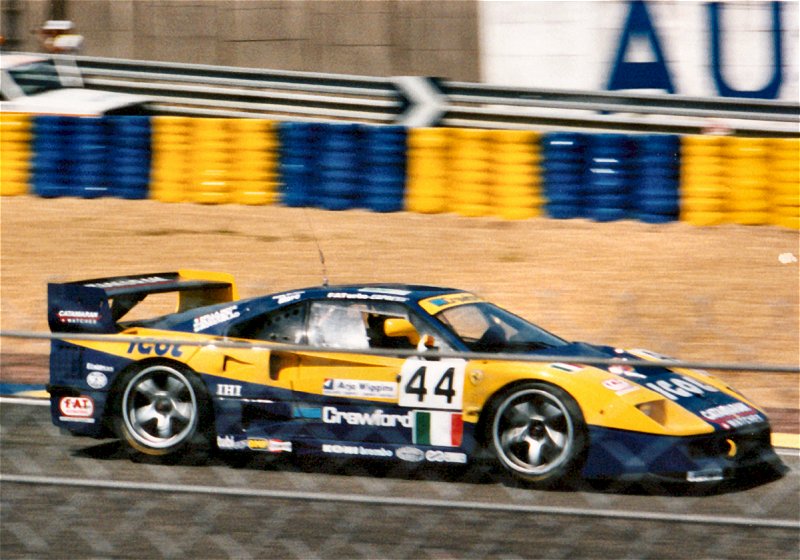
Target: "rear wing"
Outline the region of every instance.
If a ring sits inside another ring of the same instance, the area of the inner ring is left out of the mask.
[[[114,333],[118,331],[118,322],[135,306],[149,294],[173,292],[178,292],[177,313],[199,307],[238,300],[238,294],[232,275],[225,273],[190,270],[181,270],[175,272],[103,278],[65,283],[48,283],[48,321],[51,332],[96,333]]]

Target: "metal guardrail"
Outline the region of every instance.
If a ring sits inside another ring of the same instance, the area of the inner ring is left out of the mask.
[[[218,337],[203,339],[189,339],[177,337],[149,337],[136,335],[69,333],[45,333],[7,330],[0,332],[0,337],[40,340],[74,340],[98,342],[164,344],[221,348],[279,351],[368,355],[396,357],[456,358],[474,360],[500,361],[543,362],[560,362],[566,360],[564,355],[471,352],[427,350],[350,349],[267,342],[251,342]],[[658,367],[726,371],[742,371],[787,374],[800,374],[800,367],[796,366],[780,365],[685,361],[669,359],[637,360],[613,358],[599,358],[595,356],[569,356],[569,361],[591,365],[609,366],[614,365],[624,365],[634,367]]]
[[[156,113],[227,117],[263,117],[281,120],[351,121],[412,126],[445,126],[532,129],[577,129],[591,131],[637,131],[693,134],[721,128],[733,134],[751,136],[800,137],[800,104],[782,101],[728,98],[701,98],[672,95],[512,88],[418,77],[373,77],[339,74],[328,74],[77,56],[54,55],[55,60],[78,67],[85,87],[143,95],[153,100],[151,106]]]

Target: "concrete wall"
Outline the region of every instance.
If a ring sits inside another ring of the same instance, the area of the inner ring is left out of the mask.
[[[57,3],[85,37],[85,55],[379,76],[424,75],[521,87],[599,90],[610,89],[642,89],[696,96],[762,97],[798,101],[798,55],[800,4],[797,0],[727,0],[720,2],[700,0],[575,0],[568,2],[552,0],[1,0],[0,14],[3,33],[11,20],[23,28],[21,49],[38,50],[36,37],[28,32],[43,22]],[[773,19],[776,15],[781,23],[776,33]],[[712,47],[715,40],[721,47],[716,56]]]
[[[64,0],[68,18],[74,21],[78,32],[85,36],[84,55],[280,69],[383,76],[408,74],[440,76],[477,82],[480,78],[478,43],[477,2],[473,0],[189,0]],[[47,18],[48,0],[30,0],[21,3],[27,27],[32,29]],[[27,35],[21,49],[39,50],[34,36]]]
[[[671,0],[650,0],[646,2],[581,0],[570,2],[532,0],[480,1],[481,64],[483,81],[518,87],[526,87],[598,90],[611,89],[612,76],[617,68],[618,76],[629,77],[643,86],[654,77],[668,77],[673,93],[695,96],[759,97],[798,101],[798,77],[799,5],[797,1],[729,0],[722,2]],[[713,47],[715,25],[721,54],[715,58]],[[776,32],[773,20],[776,15],[781,25]],[[780,41],[779,53],[775,47],[778,34]],[[654,92],[669,91],[657,86]],[[746,95],[762,90],[763,95]],[[616,58],[622,50],[622,61]]]

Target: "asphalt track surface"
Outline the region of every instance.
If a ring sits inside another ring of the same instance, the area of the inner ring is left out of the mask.
[[[201,466],[140,464],[128,460],[117,441],[77,438],[62,434],[50,423],[49,408],[32,400],[3,398],[0,402],[0,557],[5,558],[609,558],[796,558],[800,545],[800,459],[796,450],[781,452],[788,471],[779,479],[752,480],[717,488],[667,487],[655,484],[544,492],[518,487],[483,471],[412,470],[370,462],[330,463],[299,462],[288,456],[219,455]]]

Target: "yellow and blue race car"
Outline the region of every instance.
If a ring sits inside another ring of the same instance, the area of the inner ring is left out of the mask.
[[[564,483],[578,477],[606,479],[650,476],[693,482],[724,480],[747,468],[782,465],[770,444],[770,425],[764,412],[730,387],[702,371],[665,367],[662,357],[643,350],[625,350],[566,341],[471,293],[454,289],[403,284],[319,286],[240,300],[232,276],[220,272],[181,271],[53,284],[48,285],[48,319],[51,330],[62,335],[52,341],[49,390],[53,423],[75,434],[99,438],[119,437],[133,456],[163,460],[204,457],[216,449],[378,459],[412,464],[435,463],[461,465],[488,456],[516,478],[539,487]],[[177,310],[157,317],[126,321],[129,312],[150,294],[177,293]]]

